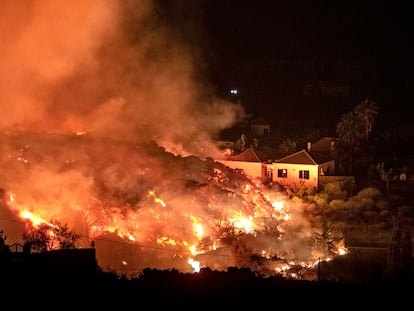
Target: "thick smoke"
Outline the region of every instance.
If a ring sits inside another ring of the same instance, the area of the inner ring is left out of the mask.
[[[208,83],[199,79],[202,60],[202,47],[185,44],[176,27],[168,27],[168,23],[162,23],[162,7],[149,1],[57,1],[49,0],[41,1],[31,0],[27,1],[2,1],[0,16],[1,51],[0,68],[0,102],[3,114],[0,123],[2,129],[15,128],[37,131],[73,133],[85,132],[137,141],[155,141],[167,149],[179,154],[206,154],[214,152],[210,139],[222,129],[230,126],[244,114],[240,107],[215,97]]]

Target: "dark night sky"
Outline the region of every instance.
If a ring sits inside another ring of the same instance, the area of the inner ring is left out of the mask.
[[[234,58],[240,58],[307,57],[356,57],[395,56],[410,55],[409,51],[405,51],[410,43],[412,35],[412,23],[413,4],[398,5],[398,1],[394,2],[392,7],[384,2],[364,1],[357,3],[346,1],[227,1],[214,1],[206,1],[205,8],[206,24],[211,35],[223,57]]]
[[[367,96],[376,101],[382,112],[392,123],[410,121],[407,112],[413,99],[411,89],[414,85],[412,76],[414,48],[412,43],[414,3],[406,1],[381,2],[377,1],[268,1],[207,0],[203,1],[180,1],[181,18],[177,18],[183,28],[200,21],[202,30],[198,43],[204,50],[209,69],[210,79],[221,95],[233,86],[240,89],[243,103],[249,112],[262,115],[274,123],[287,118],[292,112],[296,114],[296,119],[304,122],[319,123],[322,116],[329,117],[336,123],[342,113],[347,112]],[[304,85],[316,81],[327,81],[351,87],[348,97],[327,97],[303,96]]]

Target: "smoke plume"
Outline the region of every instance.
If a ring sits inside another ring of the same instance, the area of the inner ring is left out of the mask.
[[[215,96],[211,86],[201,78],[202,46],[196,46],[186,43],[178,28],[162,20],[162,6],[152,1],[60,1],[45,1],[31,0],[27,1],[2,1],[0,16],[1,51],[0,68],[0,102],[3,114],[0,123],[0,128],[64,133],[89,132],[102,136],[122,138],[134,141],[153,141],[178,154],[193,154],[213,152],[211,139],[222,129],[230,126],[244,114],[242,109]],[[182,23],[192,23],[185,19]],[[189,24],[190,29],[198,29]]]

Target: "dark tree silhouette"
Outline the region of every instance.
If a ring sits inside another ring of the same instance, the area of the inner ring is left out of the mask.
[[[337,146],[339,153],[337,153],[343,156],[339,159],[342,166],[347,166],[347,172],[351,174],[352,168],[353,156],[359,149],[359,142],[363,134],[362,125],[354,112],[350,112],[343,115],[338,123],[337,122],[336,128],[337,138],[338,136]]]
[[[394,219],[394,223],[390,246],[389,247],[387,262],[387,273],[389,278],[398,278],[405,277],[410,272],[412,261],[411,235],[410,235],[409,231],[402,233],[401,223],[399,219]]]
[[[363,140],[366,144],[373,127],[378,111],[376,103],[369,99],[365,99],[351,111],[342,115],[339,121],[336,125],[336,132],[338,139],[337,147],[339,152],[338,154],[341,155],[340,161],[343,165],[347,164],[347,172],[352,173],[353,156],[361,150],[361,143]]]
[[[373,128],[373,126],[375,122],[376,117],[378,114],[378,107],[375,101],[367,98],[355,107],[354,111],[360,121],[363,125],[364,129],[364,135],[366,140],[368,140],[369,136]]]
[[[402,270],[404,271],[411,272],[412,262],[413,264],[412,257],[411,232],[407,229],[404,233],[402,237],[402,254],[401,262]]]
[[[399,267],[401,255],[401,240],[402,240],[400,223],[399,222],[394,220],[393,229],[391,240],[389,247],[387,259],[387,272],[389,276],[393,276],[397,274],[399,270]]]

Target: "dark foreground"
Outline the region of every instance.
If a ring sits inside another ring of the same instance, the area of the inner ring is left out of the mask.
[[[57,303],[63,309],[107,308],[126,308],[130,310],[179,307],[192,310],[203,309],[207,307],[249,309],[254,310],[262,307],[267,309],[294,308],[342,309],[346,307],[357,309],[363,307],[370,308],[387,306],[398,307],[412,302],[413,280],[405,278],[367,283],[345,283],[330,281],[287,280],[279,277],[264,278],[256,276],[248,270],[236,269],[226,272],[220,272],[203,269],[198,273],[186,274],[175,271],[145,270],[140,277],[130,279],[117,276],[113,273],[98,271],[93,273],[76,269],[64,270],[40,266],[35,269],[15,271],[2,271],[3,297],[13,302],[15,307],[56,306]]]

